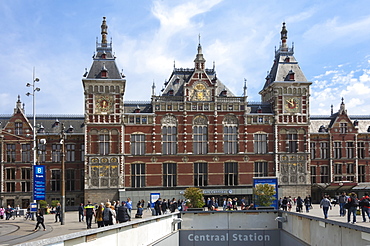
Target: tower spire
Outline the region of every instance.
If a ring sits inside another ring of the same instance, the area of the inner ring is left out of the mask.
[[[285,24],[285,22],[283,22],[282,30],[281,33],[281,37],[282,45],[281,47],[283,51],[287,51],[288,48],[286,43],[287,39],[287,30]]]
[[[107,38],[108,30],[107,32],[108,27],[106,23],[106,17],[103,17],[103,19],[101,27],[101,31],[102,39],[101,43],[103,44],[107,44]]]
[[[205,68],[205,64],[206,60],[204,59],[202,51],[202,47],[200,43],[200,37],[201,37],[199,33],[198,37],[199,41],[198,46],[198,52],[194,61],[195,63],[195,69],[198,70],[204,70]]]
[[[243,89],[244,93],[244,97],[248,96],[247,95],[247,79],[244,78],[244,85]]]

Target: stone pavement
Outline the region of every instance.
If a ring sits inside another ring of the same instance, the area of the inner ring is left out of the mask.
[[[0,220],[0,246],[21,244],[22,243],[35,241],[39,240],[58,236],[73,233],[80,231],[86,230],[86,222],[78,222],[78,211],[74,212],[66,212],[66,220],[64,226],[59,222],[55,223],[55,215],[49,214],[44,216],[45,220],[46,232],[42,228],[36,232],[34,231],[36,222],[31,220],[24,221],[22,217],[18,217],[14,220]],[[144,210],[143,214],[143,218],[147,217],[152,216],[151,211]],[[133,220],[137,210],[132,210],[132,213],[131,213]],[[97,228],[97,224],[95,223],[93,218],[92,228]]]
[[[24,221],[23,217],[19,217],[14,220],[0,220],[0,246],[7,245],[14,245],[58,236],[73,233],[80,231],[86,230],[86,222],[78,222],[78,211],[74,212],[67,212],[65,225],[61,225],[60,223],[54,223],[55,219],[54,215],[45,215],[45,221],[46,231],[40,230],[36,232],[33,231],[36,224],[36,221]],[[339,204],[331,210],[329,210],[329,216],[328,220],[332,220],[347,223],[347,217],[339,217]],[[312,209],[309,213],[303,212],[302,214],[323,218],[323,213],[318,204],[314,204]],[[362,222],[362,215],[357,215],[357,226],[370,227],[370,223],[367,218],[367,222]],[[144,218],[152,216],[151,211],[144,210]],[[92,228],[97,228],[97,225],[93,221]],[[132,210],[132,217],[134,217],[136,210]],[[295,207],[293,207],[291,212],[295,212]]]

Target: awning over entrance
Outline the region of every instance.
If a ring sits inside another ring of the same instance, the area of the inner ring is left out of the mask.
[[[350,190],[357,186],[357,183],[353,182],[334,182],[332,183],[328,183],[330,184],[324,183],[316,184],[316,186],[325,191],[343,191]]]

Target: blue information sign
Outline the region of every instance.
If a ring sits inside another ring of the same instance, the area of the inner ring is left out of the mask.
[[[154,203],[158,200],[159,197],[160,199],[160,193],[150,193],[150,199],[151,207],[154,207]]]
[[[41,165],[38,165],[34,166],[33,186],[33,190],[34,200],[45,200],[45,166]]]
[[[273,196],[275,199],[272,204],[271,206],[275,207],[275,209],[279,209],[278,206],[278,179],[275,177],[271,178],[266,177],[262,178],[254,178],[253,181],[253,187],[256,187],[256,185],[261,184],[268,184],[274,186],[275,190],[275,195]]]

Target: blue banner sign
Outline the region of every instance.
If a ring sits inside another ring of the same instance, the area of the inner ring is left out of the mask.
[[[275,191],[275,195],[273,196],[275,199],[272,204],[271,206],[275,207],[275,209],[279,209],[278,206],[278,180],[276,177],[268,178],[269,177],[259,178],[258,177],[253,179],[253,185],[254,189],[258,184],[268,184],[274,187]],[[257,204],[256,207],[258,206]]]
[[[154,208],[154,204],[158,199],[159,197],[160,199],[160,193],[150,193],[150,199],[151,207]]]
[[[34,167],[33,186],[33,190],[34,200],[45,200],[45,187],[46,183],[45,178],[45,166],[41,165],[35,165]]]

